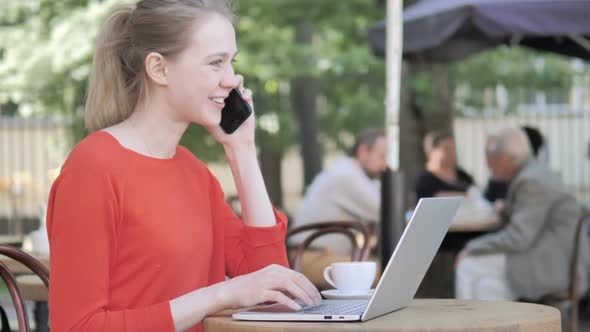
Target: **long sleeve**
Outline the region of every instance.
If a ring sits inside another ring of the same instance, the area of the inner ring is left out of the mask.
[[[118,232],[119,209],[116,192],[110,177],[89,162],[83,162],[63,171],[53,186],[50,195],[48,217],[48,229],[51,250],[50,307],[51,329],[57,331],[174,331],[169,302],[163,302],[139,308],[116,310],[109,308],[111,268],[117,253],[117,246],[123,245],[117,242]]]
[[[253,272],[271,264],[279,264],[288,267],[288,262],[286,252],[285,238],[287,226],[287,217],[274,209],[274,214],[277,225],[270,227],[252,227],[244,224],[235,214],[229,205],[225,202],[223,192],[217,180],[211,175],[210,189],[215,223],[220,225],[223,231],[223,244],[225,256],[225,268],[230,276],[235,276]]]
[[[551,206],[550,204],[539,204],[539,202],[547,202],[547,199],[543,199],[543,195],[548,195],[547,190],[544,189],[539,182],[532,180],[527,180],[519,183],[516,192],[514,202],[510,208],[513,212],[510,216],[507,225],[501,230],[491,234],[480,237],[469,242],[465,249],[472,254],[482,254],[502,252],[509,253],[515,253],[522,252],[530,248],[535,240],[543,229],[545,223]]]

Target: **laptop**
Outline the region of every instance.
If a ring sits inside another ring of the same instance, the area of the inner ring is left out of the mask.
[[[397,245],[381,277],[373,294],[369,300],[322,300],[320,305],[295,311],[281,304],[275,304],[232,314],[233,319],[244,320],[267,321],[364,321],[407,307],[412,300],[440,245],[459,208],[462,198],[458,197],[447,197],[445,198],[424,198],[420,200]]]

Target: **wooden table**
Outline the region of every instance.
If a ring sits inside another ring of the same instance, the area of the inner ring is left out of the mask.
[[[3,234],[5,235],[0,235],[0,242],[1,244],[5,244],[19,246],[22,244],[23,240],[23,236],[21,235],[9,235]]]
[[[287,332],[342,331],[377,331],[400,332],[433,332],[437,331],[452,332],[557,332],[561,331],[560,314],[557,309],[546,306],[526,303],[486,301],[430,300],[414,300],[407,308],[364,322],[345,323],[341,322],[259,322],[237,321],[226,315],[209,317],[204,320],[204,332],[276,331]]]
[[[449,232],[484,232],[493,231],[499,229],[502,225],[502,224],[499,218],[482,218],[470,219],[462,218],[454,220],[449,229]]]
[[[432,264],[418,292],[417,297],[430,298],[454,298],[454,260],[459,251],[468,240],[475,237],[500,228],[502,224],[498,219],[464,219],[456,219],[451,226],[443,242],[439,251]],[[350,255],[346,254],[341,254],[319,249],[314,250],[307,250],[302,257],[301,268],[301,272],[307,276],[317,288],[328,289],[334,288],[324,280],[323,273],[324,269],[333,262],[344,261],[350,261]],[[381,273],[380,260],[377,256],[370,256],[369,260],[376,262],[378,265],[374,287],[378,281]]]
[[[421,298],[454,298],[455,288],[455,261],[457,256],[468,241],[484,234],[498,230],[502,227],[502,223],[498,218],[486,219],[479,218],[473,219],[462,218],[454,220],[449,229],[418,290],[416,297]]]
[[[26,275],[17,276],[16,279],[24,299],[36,302],[48,302],[49,296],[48,289],[42,281],[37,275],[28,274]]]
[[[10,271],[14,274],[28,274],[33,272],[24,265],[17,261],[13,260],[13,259],[3,255],[0,255],[0,262],[4,263]],[[49,270],[49,256],[42,256],[27,252],[39,261]]]

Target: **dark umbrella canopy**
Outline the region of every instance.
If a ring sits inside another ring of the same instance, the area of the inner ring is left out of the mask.
[[[404,10],[403,16],[404,23],[403,49],[405,57],[433,61],[449,61],[461,59],[469,55],[502,44],[521,45],[537,49],[582,58],[590,61],[590,0],[424,0]],[[385,20],[375,26],[369,34],[375,54],[383,56],[385,52]]]

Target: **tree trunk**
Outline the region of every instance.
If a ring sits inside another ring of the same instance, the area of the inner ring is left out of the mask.
[[[453,127],[453,105],[454,89],[452,79],[450,72],[450,68],[448,64],[433,64],[429,67],[432,72],[435,79],[435,83],[438,93],[438,104],[440,108],[432,112],[431,116],[425,118],[425,128],[428,131],[436,129],[446,129],[452,131]]]
[[[283,205],[282,174],[282,170],[281,165],[283,156],[281,152],[273,151],[264,148],[262,144],[260,151],[260,157],[261,170],[270,199],[274,206],[281,209]]]
[[[420,116],[413,106],[413,94],[409,82],[411,76],[412,68],[410,62],[404,61],[402,67],[400,115],[400,168],[403,172],[405,181],[404,193],[406,208],[407,209],[415,205],[414,182],[417,175],[423,164],[423,158],[421,158],[421,139],[422,133],[420,120]]]
[[[278,208],[283,208],[282,172],[282,165],[283,151],[273,144],[274,140],[273,134],[265,131],[258,127],[256,135],[259,154],[258,156],[260,164],[261,171],[269,197],[273,205]],[[257,105],[258,115],[263,115],[265,111],[270,109],[270,100],[268,95],[264,93],[259,93],[254,96]],[[257,91],[263,91],[261,81],[254,80],[249,83]]]
[[[401,140],[400,163],[405,175],[405,192],[410,198],[407,207],[413,207],[417,203],[414,190],[414,183],[417,176],[425,166],[425,158],[422,141],[427,132],[437,129],[452,129],[453,117],[453,87],[448,64],[437,64],[415,65],[411,66],[407,65],[402,73],[403,77],[402,92],[402,111],[400,115],[400,136]],[[416,298],[452,298],[454,294],[454,275],[444,274],[441,280],[441,272],[452,263],[456,257],[452,252],[438,251],[416,294]],[[422,109],[416,101],[426,96],[419,96],[410,88],[408,77],[417,70],[427,70],[431,75],[433,88],[436,92],[434,105],[438,105],[436,109]]]
[[[299,135],[303,160],[304,185],[303,190],[310,184],[313,179],[322,169],[322,156],[321,147],[318,140],[318,119],[316,107],[316,100],[318,93],[318,83],[316,79],[311,77],[298,77],[292,81],[292,102],[293,108],[297,116],[299,127]],[[313,25],[309,22],[304,22],[297,25],[296,30],[296,40],[299,44],[308,45],[312,44],[313,30]],[[307,59],[307,62],[312,63],[311,59]]]
[[[425,166],[425,157],[422,144],[423,138],[430,130],[443,129],[453,130],[453,101],[454,91],[449,66],[445,64],[416,64],[404,63],[404,69],[402,73],[402,82],[400,122],[400,167],[405,173],[405,191],[409,208],[417,203],[414,190],[414,183],[417,176]],[[437,109],[428,110],[420,107],[417,101],[425,96],[419,96],[410,88],[409,80],[413,73],[419,70],[431,73],[433,89],[437,92],[435,105],[439,105]]]

